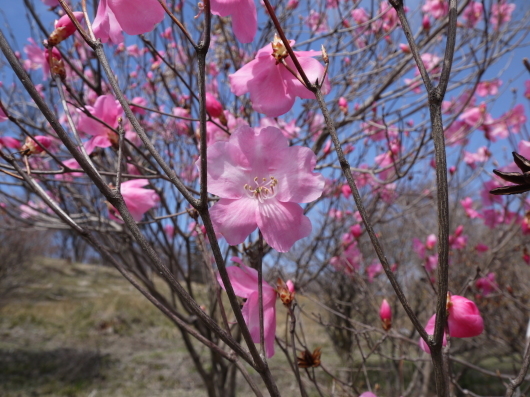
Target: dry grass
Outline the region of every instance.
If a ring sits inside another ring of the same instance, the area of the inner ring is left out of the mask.
[[[43,259],[28,269],[32,282],[10,293],[0,311],[0,395],[5,397],[40,396],[135,396],[180,396],[205,396],[201,381],[187,353],[178,330],[113,269],[49,259]],[[278,348],[277,354],[269,363],[284,396],[299,395],[288,363]],[[307,318],[302,324],[310,347],[323,346],[322,362],[329,365],[338,363],[327,336]],[[285,309],[278,303],[278,335],[285,336]],[[301,297],[301,302],[309,313],[318,311],[318,307]],[[250,395],[247,386],[240,382],[240,396]],[[318,377],[323,376],[323,385],[330,381],[319,370]],[[207,351],[197,344],[199,350],[207,357]],[[258,383],[260,378],[253,374]]]

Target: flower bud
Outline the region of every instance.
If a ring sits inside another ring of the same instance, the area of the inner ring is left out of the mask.
[[[60,53],[54,46],[51,52],[51,56],[49,48],[45,50],[45,58],[49,65],[52,77],[57,74],[63,81],[66,77],[66,70]]]
[[[289,307],[294,299],[295,293],[295,288],[293,283],[290,279],[286,283],[280,278],[278,278],[277,283],[277,291],[279,295],[280,299],[285,306]]]
[[[52,139],[46,136],[36,136],[33,138],[27,136],[25,142],[22,147],[20,152],[24,155],[28,156],[34,154],[39,154],[45,151],[40,145],[42,145],[46,150],[50,147],[52,143]]]
[[[221,103],[216,99],[214,95],[208,92],[206,94],[206,109],[207,111],[212,117],[219,118],[223,115],[223,107]]]
[[[347,100],[343,97],[340,97],[338,101],[338,105],[341,112],[343,112],[346,116],[348,112],[348,104]]]
[[[48,39],[48,46],[55,46],[75,33],[76,29],[75,25],[67,14],[66,14],[57,21],[55,25],[55,29],[50,35]],[[73,12],[75,18],[80,22],[84,18],[84,14],[81,12]]]
[[[425,14],[422,20],[422,26],[424,30],[428,33],[429,33],[431,26],[430,20],[428,16],[426,15]]]
[[[382,322],[382,326],[385,331],[387,331],[391,329],[392,323],[392,315],[391,308],[386,299],[383,299],[380,309],[379,314]]]

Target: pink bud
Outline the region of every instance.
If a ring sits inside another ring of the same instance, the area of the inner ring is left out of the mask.
[[[338,105],[340,110],[345,114],[349,113],[348,112],[348,104],[347,100],[343,97],[340,97],[338,101]]]
[[[390,329],[392,325],[392,315],[391,308],[389,304],[386,299],[383,299],[380,309],[379,313],[382,323],[383,329],[386,331],[390,330]]]
[[[436,244],[437,240],[436,236],[434,234],[430,234],[427,238],[426,243],[425,245],[427,249],[432,250]]]
[[[216,99],[214,95],[210,93],[206,93],[206,109],[209,114],[213,117],[218,118],[223,114],[223,108],[221,103]]]
[[[489,247],[487,245],[481,244],[480,243],[475,246],[475,250],[478,252],[485,252],[489,250]]]
[[[411,53],[411,50],[409,45],[408,44],[400,43],[399,46],[402,52],[407,54]]]
[[[43,147],[46,149],[50,148],[52,143],[52,139],[46,136],[35,136],[33,140],[31,137],[26,137],[25,143],[21,149],[21,153],[28,156],[32,154],[39,154],[44,151]]]
[[[360,224],[359,223],[354,225],[350,228],[350,230],[351,232],[354,237],[354,238],[358,239],[362,234],[362,228]]]
[[[76,27],[68,15],[65,15],[57,21],[55,25],[55,29],[50,35],[47,43],[51,46],[55,46],[75,33]],[[81,22],[85,15],[81,12],[73,12],[74,15],[78,22]]]
[[[428,32],[430,31],[431,25],[429,17],[426,15],[424,15],[422,22],[422,26],[425,31]]]
[[[295,291],[295,287],[293,282],[291,281],[293,280],[287,280],[286,284],[288,289],[291,293],[294,293]]]
[[[289,0],[286,7],[289,10],[293,10],[297,8],[299,4],[299,1],[297,0]]]

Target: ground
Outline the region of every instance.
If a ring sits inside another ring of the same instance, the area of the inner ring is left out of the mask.
[[[42,259],[26,270],[26,282],[0,301],[0,397],[64,396],[163,397],[169,396],[198,397],[206,396],[201,381],[185,348],[178,330],[124,279],[114,269],[95,265],[73,264],[60,260]],[[285,396],[298,394],[288,365],[280,353],[270,362],[273,374],[286,374],[278,382]],[[241,380],[239,396],[250,395]],[[278,317],[281,332],[284,315],[280,313]],[[332,349],[328,347],[326,351],[333,355]],[[324,336],[321,344],[327,344]]]

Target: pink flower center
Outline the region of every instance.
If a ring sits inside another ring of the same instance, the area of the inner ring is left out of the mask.
[[[278,185],[278,181],[273,175],[268,179],[263,177],[260,182],[258,177],[254,177],[255,188],[248,184],[244,184],[244,188],[247,194],[250,198],[254,198],[262,203],[266,200],[270,199],[276,196],[277,192],[274,188]]]

